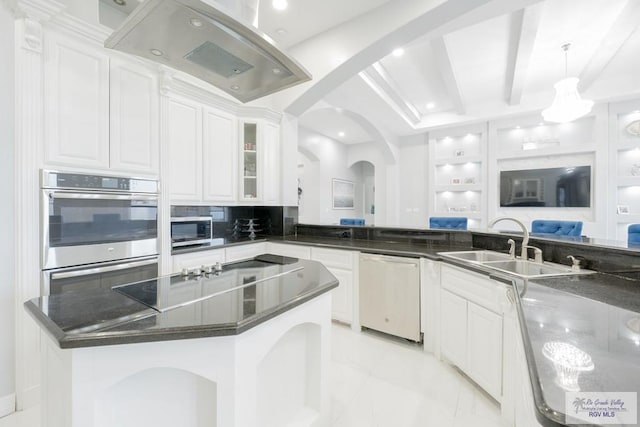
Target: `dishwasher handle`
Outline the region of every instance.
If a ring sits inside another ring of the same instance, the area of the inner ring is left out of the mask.
[[[380,255],[362,255],[361,258],[362,261],[368,261],[377,263],[396,264],[410,266],[414,268],[418,268],[418,262],[413,260],[407,260],[395,257],[386,256]]]

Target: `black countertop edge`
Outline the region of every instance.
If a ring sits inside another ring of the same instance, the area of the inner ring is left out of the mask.
[[[68,349],[127,344],[213,337],[238,335],[315,298],[339,286],[339,282],[335,280],[324,285],[261,314],[250,317],[238,323],[215,325],[204,325],[188,327],[173,327],[169,329],[163,329],[136,331],[117,331],[111,332],[107,330],[91,333],[69,334],[65,333],[30,301],[25,303],[25,308],[42,326],[49,336],[58,344],[61,349]],[[159,314],[150,309],[150,315]]]

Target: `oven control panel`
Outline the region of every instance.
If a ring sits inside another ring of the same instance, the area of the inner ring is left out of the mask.
[[[119,191],[137,193],[158,193],[158,183],[154,180],[124,177],[93,175],[43,170],[42,173],[42,188],[67,189],[78,189],[102,191]]]

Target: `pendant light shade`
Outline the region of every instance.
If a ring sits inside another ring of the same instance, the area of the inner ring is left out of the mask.
[[[583,100],[578,92],[577,87],[579,79],[575,77],[566,77],[567,73],[567,54],[570,44],[561,45],[565,53],[565,78],[557,82],[554,86],[556,93],[552,105],[541,112],[545,121],[560,123],[564,123],[572,121],[589,113],[594,105],[593,101],[589,100]]]
[[[577,86],[579,79],[575,77],[570,77],[559,81],[553,86],[556,92],[554,100],[550,107],[542,111],[542,115],[545,121],[563,123],[572,121],[589,113],[594,105],[593,101],[589,100],[583,100],[577,90]]]

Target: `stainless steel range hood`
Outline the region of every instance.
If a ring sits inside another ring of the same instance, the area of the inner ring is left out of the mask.
[[[310,74],[294,60],[275,47],[268,37],[251,26],[213,6],[211,0],[147,0],[136,8],[105,42],[105,47],[144,57],[195,76],[223,90],[242,102],[250,101],[311,79]]]

